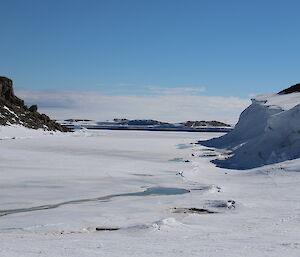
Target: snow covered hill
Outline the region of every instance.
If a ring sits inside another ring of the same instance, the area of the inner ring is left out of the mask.
[[[300,157],[300,84],[297,84],[277,94],[261,95],[252,100],[252,104],[243,111],[235,128],[233,131],[219,138],[215,138],[207,141],[200,141],[202,145],[228,150],[230,154],[229,158],[221,160],[219,159],[212,161],[219,167],[234,169],[246,169],[258,167],[268,164],[276,163]]]

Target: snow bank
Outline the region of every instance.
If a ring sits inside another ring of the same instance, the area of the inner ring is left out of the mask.
[[[215,138],[207,141],[201,141],[200,143],[206,146],[220,148],[228,150],[233,154],[225,160],[214,160],[213,162],[219,167],[235,169],[246,169],[258,167],[268,164],[276,163],[300,157],[300,93],[296,93],[282,95],[276,94],[258,96],[256,99],[252,99],[252,104],[243,111],[235,128],[233,131],[219,138]]]
[[[0,140],[14,139],[29,138],[45,135],[54,134],[59,134],[60,132],[49,131],[45,131],[42,129],[32,129],[25,127],[21,125],[11,125],[9,126],[0,126]]]

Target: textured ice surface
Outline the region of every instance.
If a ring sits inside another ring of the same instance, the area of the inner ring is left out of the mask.
[[[51,134],[40,131],[0,128],[0,138],[14,138],[0,141],[0,210],[31,207],[82,199],[91,199],[103,196],[118,194],[126,194],[121,197],[114,197],[105,201],[89,201],[58,206],[57,208],[18,213],[0,217],[0,257],[67,256],[77,257],[92,256],[201,256],[299,256],[300,251],[299,236],[300,208],[299,193],[300,173],[298,172],[300,164],[299,159],[248,171],[226,170],[215,167],[208,158],[199,157],[205,148],[198,145],[178,150],[178,144],[188,145],[192,142],[218,136],[218,134],[203,133],[112,131],[84,131],[67,134]],[[166,195],[157,194],[143,195],[131,195],[137,192],[143,192],[156,187],[185,189],[191,192],[186,194]],[[190,162],[169,162],[175,158],[181,158]],[[201,209],[208,209],[207,213],[199,215]],[[174,208],[185,211],[174,212]]]

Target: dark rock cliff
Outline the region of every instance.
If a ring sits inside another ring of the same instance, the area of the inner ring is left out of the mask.
[[[292,86],[279,92],[278,94],[289,94],[297,92],[300,92],[300,84],[296,84]]]
[[[71,131],[68,128],[64,127],[57,123],[51,120],[47,115],[37,112],[37,107],[38,106],[34,105],[29,108],[25,105],[23,100],[15,96],[13,88],[13,83],[11,79],[4,77],[0,77],[0,125],[11,125],[15,124],[34,129],[42,129],[51,131],[53,130],[65,132]]]

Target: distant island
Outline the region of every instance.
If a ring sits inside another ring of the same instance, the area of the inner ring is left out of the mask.
[[[66,127],[70,129],[98,129],[121,130],[137,130],[160,131],[174,131],[197,132],[228,132],[233,129],[231,125],[218,121],[190,121],[175,123],[164,122],[156,120],[148,119],[134,119],[132,120],[124,118],[116,118],[110,121],[99,121],[84,119],[68,119],[57,122]]]

